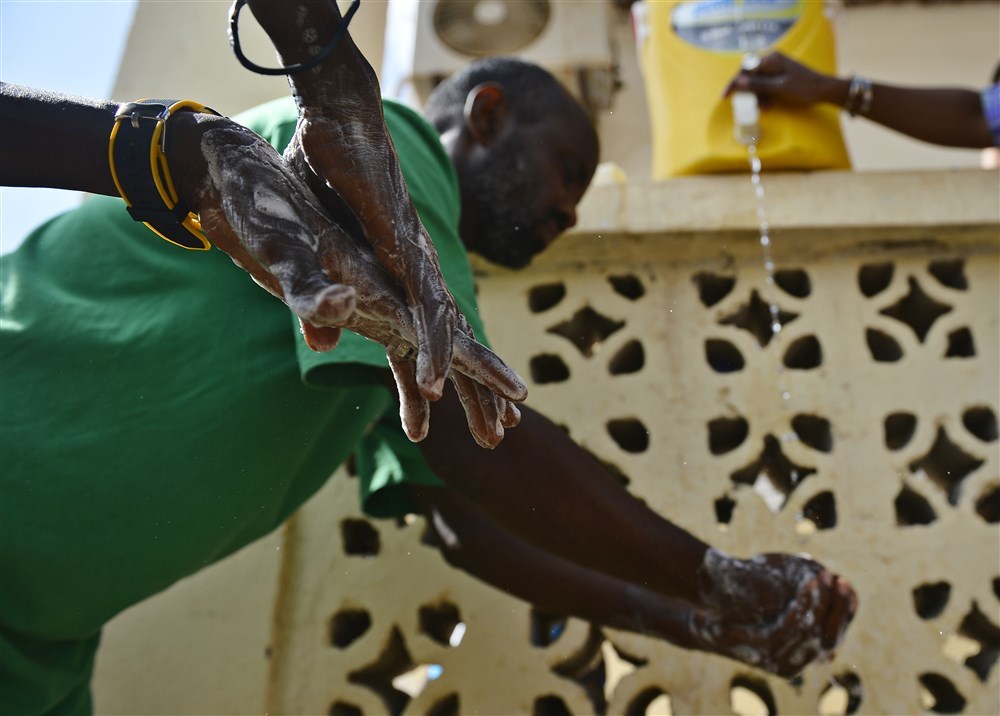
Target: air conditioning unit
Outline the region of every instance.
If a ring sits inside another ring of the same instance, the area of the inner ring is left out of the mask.
[[[437,83],[472,60],[489,55],[516,56],[542,66],[564,81],[572,92],[593,108],[610,101],[615,65],[610,37],[609,1],[603,0],[388,0],[385,45],[382,69],[382,89],[384,94],[420,106]]]

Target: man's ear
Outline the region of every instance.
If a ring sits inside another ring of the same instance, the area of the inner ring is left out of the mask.
[[[483,145],[490,145],[499,134],[509,115],[509,109],[503,89],[499,84],[492,82],[486,82],[475,87],[467,96],[464,108],[464,122],[467,130],[475,141]]]

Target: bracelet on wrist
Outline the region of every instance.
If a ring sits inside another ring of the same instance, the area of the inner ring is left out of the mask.
[[[258,65],[247,58],[243,52],[239,37],[239,17],[242,7],[247,4],[249,0],[235,0],[230,9],[229,26],[229,38],[231,47],[239,62],[247,69],[258,74],[269,76],[292,75],[314,68],[327,59],[337,46],[347,30],[352,18],[360,6],[360,0],[353,0],[348,10],[337,25],[329,41],[320,48],[319,52],[308,60],[290,65],[276,68],[269,68]],[[329,0],[332,4],[335,0]]]
[[[218,112],[191,100],[173,100],[146,99],[120,105],[116,113],[108,148],[111,173],[116,187],[127,205],[127,210],[134,220],[141,222],[163,239],[180,247],[193,250],[209,250],[211,245],[202,231],[199,219],[179,197],[170,173],[165,153],[167,134],[166,129],[169,118],[178,111],[190,111],[221,116]]]
[[[852,117],[859,115],[866,115],[871,107],[873,99],[873,90],[871,82],[867,79],[857,75],[852,75],[847,97],[843,107],[848,113]]]

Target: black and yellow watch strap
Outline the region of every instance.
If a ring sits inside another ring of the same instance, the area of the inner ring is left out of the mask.
[[[211,245],[201,229],[199,220],[180,198],[174,186],[165,155],[167,119],[175,112],[184,110],[219,115],[214,110],[191,100],[171,100],[146,99],[121,105],[115,115],[115,123],[109,142],[109,160],[113,180],[133,219],[143,223],[161,238],[180,247],[193,250],[209,250]]]

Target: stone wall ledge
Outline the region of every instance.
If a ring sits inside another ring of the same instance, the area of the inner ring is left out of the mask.
[[[764,173],[762,180],[775,260],[809,261],[836,255],[919,253],[992,253],[1000,249],[1000,172],[966,169],[943,171],[865,172],[836,171]],[[609,181],[592,186],[579,207],[579,223],[532,263],[531,271],[639,261],[679,262],[754,259],[761,256],[755,194],[748,173],[680,178],[663,182]],[[506,272],[479,260],[473,262],[478,273],[491,274]]]

